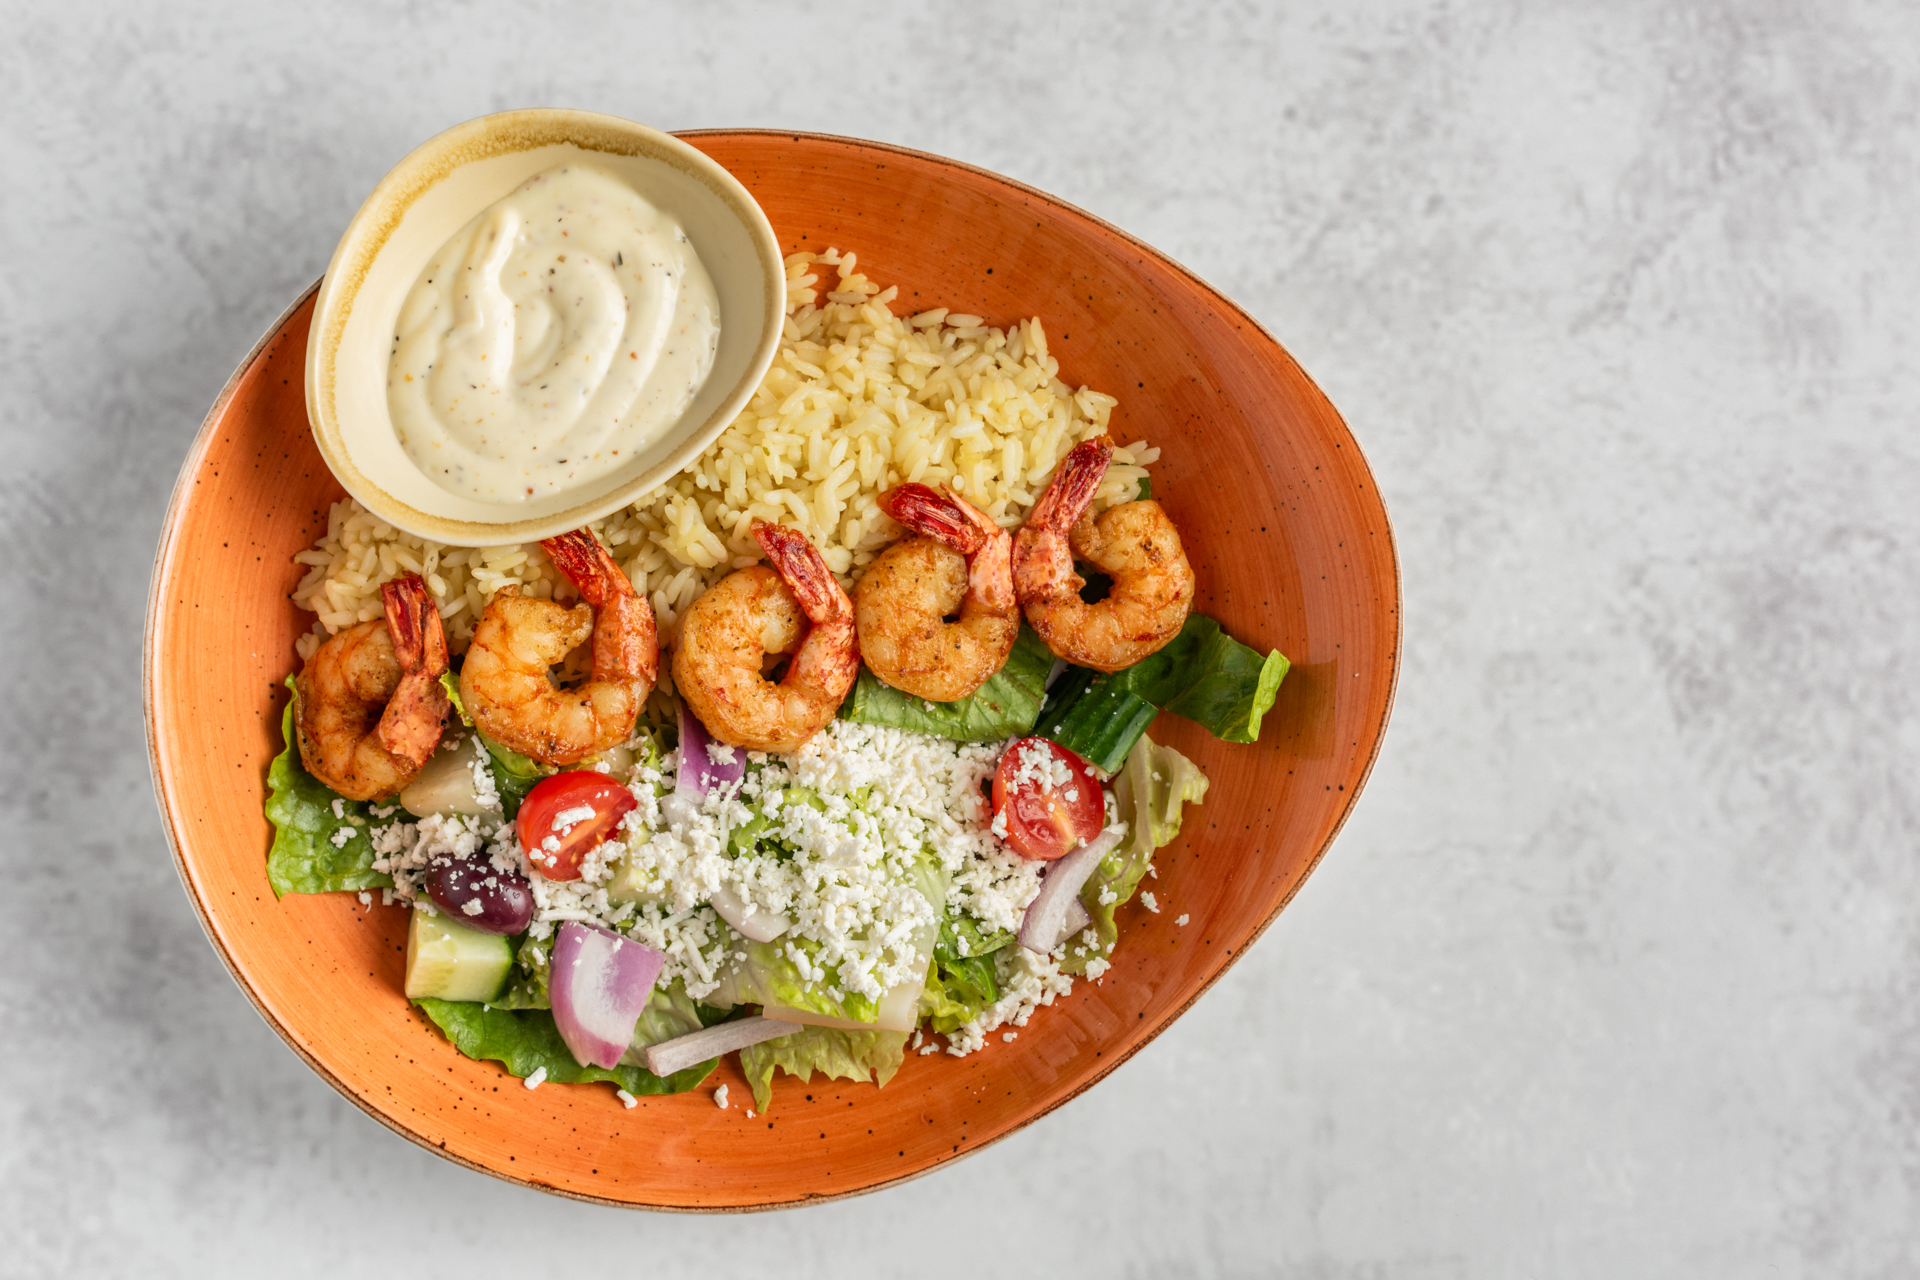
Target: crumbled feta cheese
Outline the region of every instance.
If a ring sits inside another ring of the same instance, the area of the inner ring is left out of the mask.
[[[1095,957],[1087,962],[1085,969],[1085,976],[1089,979],[1098,982],[1109,969],[1111,964],[1105,959],[1100,957]]]
[[[1007,1043],[1011,1043],[1018,1038],[1018,1032],[1007,1032],[1002,1035],[1003,1042]]]
[[[596,811],[589,805],[580,805],[559,811],[554,815],[550,830],[564,834],[579,823],[591,820],[596,816]]]
[[[470,900],[461,907],[462,914],[471,917],[481,915],[484,910],[484,903],[477,897]]]
[[[616,1091],[616,1095],[624,1108],[633,1109],[639,1104],[636,1097],[623,1088]]]
[[[543,1066],[538,1068],[523,1080],[524,1086],[529,1090],[537,1089],[547,1078],[547,1069]]]
[[[363,890],[357,894],[359,902],[364,906],[370,906],[372,903],[372,896],[370,892]]]
[[[343,798],[336,796],[331,802],[330,807],[332,815],[337,821],[344,821],[346,817],[343,804]]]
[[[1177,927],[1183,927],[1189,923],[1190,917],[1188,914],[1182,914],[1176,918],[1175,923]]]
[[[723,1083],[714,1092],[713,1099],[717,1107],[725,1110],[728,1106],[728,1097],[729,1087]]]
[[[1099,905],[1106,906],[1115,904],[1119,899],[1117,892],[1109,885],[1103,885],[1097,899]]]
[[[1154,894],[1150,892],[1144,892],[1139,895],[1142,903],[1150,912],[1158,914],[1160,909]]]
[[[756,1114],[753,1109],[749,1108],[745,1113],[746,1118],[751,1120],[755,1118]]]
[[[335,830],[330,837],[330,843],[337,848],[343,848],[351,839],[354,833],[354,828],[350,826],[343,826]]]

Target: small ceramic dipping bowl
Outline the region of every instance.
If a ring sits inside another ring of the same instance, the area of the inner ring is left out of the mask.
[[[564,532],[627,505],[685,467],[711,444],[752,395],[775,355],[785,311],[784,275],[779,244],[764,212],[741,183],[707,155],[675,137],[617,117],[573,110],[533,109],[489,115],[444,131],[412,152],[389,172],[358,211],[338,245],[320,288],[307,348],[305,391],[314,437],[326,464],[353,497],[391,524],[432,540],[466,546],[517,544]],[[710,375],[679,420],[617,471],[580,486],[522,503],[502,504],[461,497],[437,485],[408,458],[392,425],[387,402],[387,374],[394,328],[402,303],[433,253],[478,214],[535,175],[584,155],[621,178],[682,226],[715,285],[721,311],[718,346]]]

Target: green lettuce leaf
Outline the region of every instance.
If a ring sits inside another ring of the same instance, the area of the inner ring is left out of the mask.
[[[293,724],[299,692],[295,677],[290,675],[285,682],[293,692],[282,716],[283,750],[270,764],[264,814],[276,829],[267,860],[268,879],[277,897],[290,893],[317,893],[391,886],[391,876],[371,869],[375,857],[368,834],[373,821],[369,802],[347,801],[308,773],[301,759]],[[336,845],[332,838],[343,828],[351,832],[344,844]],[[333,807],[337,802],[345,819],[335,817]]]
[[[718,1064],[715,1059],[662,1079],[640,1066],[622,1064],[610,1069],[580,1065],[567,1048],[549,1011],[541,1010],[513,1011],[475,1003],[422,998],[414,1002],[462,1054],[475,1060],[497,1060],[513,1076],[524,1080],[543,1067],[549,1083],[609,1082],[636,1096],[680,1093],[697,1087]]]
[[[1251,743],[1257,739],[1261,720],[1272,705],[1290,663],[1276,649],[1265,656],[1225,634],[1217,620],[1191,613],[1178,637],[1139,663],[1107,677],[1114,687],[1202,725],[1216,737],[1229,742]]]
[[[536,944],[522,934],[515,939],[515,963],[507,990],[491,1002],[493,1007],[514,1010],[533,1009],[544,1010],[550,1008],[549,982],[551,941]]]
[[[1195,720],[1221,740],[1243,743],[1256,741],[1262,719],[1271,706],[1290,663],[1275,649],[1264,656],[1226,635],[1214,619],[1190,613],[1178,637],[1136,665],[1108,675],[1073,667],[1055,682],[1042,709],[1037,731],[1110,773],[1117,770],[1144,735],[1160,709]]]
[[[555,772],[524,755],[506,748],[475,728],[474,732],[489,755],[496,790],[500,798],[504,817],[510,821],[516,817],[518,808],[525,797],[541,780]],[[450,670],[442,673],[440,682],[449,695],[454,711],[469,728],[473,727],[473,721],[466,711],[460,694],[458,677]]]
[[[754,1045],[740,1051],[741,1066],[751,1086],[758,1109],[764,1113],[770,1107],[772,1078],[776,1067],[809,1082],[815,1070],[831,1078],[865,1082],[871,1078],[878,1087],[884,1087],[904,1061],[907,1032],[853,1031],[807,1026],[793,1034]]]
[[[1130,824],[1127,839],[1103,858],[1081,892],[1081,900],[1091,916],[1097,943],[1089,949],[1079,938],[1069,943],[1062,970],[1081,974],[1090,960],[1110,955],[1117,938],[1116,909],[1132,898],[1147,872],[1153,852],[1174,840],[1181,828],[1184,805],[1203,803],[1209,783],[1197,765],[1175,750],[1142,737],[1113,781],[1114,798],[1120,815]]]
[[[638,1020],[628,1056],[622,1061],[643,1061],[645,1048],[701,1030],[708,1023],[702,1015],[702,1007],[688,995],[683,982],[677,979],[663,987],[656,986]]]
[[[998,741],[1030,732],[1039,714],[1053,657],[1043,641],[1024,622],[1006,665],[969,697],[953,703],[931,703],[885,685],[863,665],[851,695],[840,707],[839,717],[854,721],[889,726],[965,742]]]
[[[746,959],[730,994],[733,1003],[774,1004],[857,1022],[871,1023],[879,1017],[878,1001],[854,991],[837,997],[828,988],[837,980],[831,974],[819,983],[807,981],[785,949],[790,944],[814,958],[822,945],[811,939],[787,938],[771,943],[745,942]]]
[[[921,1002],[921,1020],[930,1022],[935,1030],[945,1035],[977,1017],[1000,996],[993,953],[1009,944],[1015,936],[1011,932],[985,933],[976,919],[963,913],[953,912],[944,919],[934,948],[934,961]]]

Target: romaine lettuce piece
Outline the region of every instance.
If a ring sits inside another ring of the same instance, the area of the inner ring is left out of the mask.
[[[984,933],[976,919],[961,912],[951,912],[943,922],[934,950],[934,963],[921,999],[920,1015],[942,1034],[947,1034],[972,1021],[1001,997],[993,954],[1014,939],[1013,932]]]
[[[707,1024],[701,1013],[701,1006],[687,994],[683,982],[677,979],[663,986],[656,986],[638,1020],[629,1053],[621,1059],[625,1063],[644,1064],[644,1052],[647,1047],[699,1031]]]
[[[931,703],[886,685],[863,666],[851,694],[839,709],[840,718],[913,731],[963,742],[997,741],[1031,732],[1039,713],[1054,658],[1042,640],[1024,622],[1006,665],[969,697],[953,703]]]
[[[1081,974],[1090,960],[1110,955],[1117,937],[1115,910],[1133,896],[1147,870],[1153,852],[1179,835],[1185,803],[1203,803],[1209,782],[1196,764],[1174,750],[1142,736],[1112,785],[1120,816],[1129,823],[1128,838],[1101,860],[1081,891],[1081,901],[1091,917],[1097,944],[1090,948],[1076,939],[1068,944],[1063,970]]]
[[[1166,646],[1133,666],[1108,675],[1074,667],[1056,681],[1043,706],[1036,732],[1083,756],[1105,772],[1116,771],[1151,725],[1157,710],[1169,711],[1196,721],[1221,740],[1244,743],[1256,741],[1262,719],[1271,706],[1290,663],[1276,650],[1264,656],[1227,636],[1214,619],[1190,613],[1180,634]]]
[[[807,1081],[816,1070],[831,1078],[858,1081],[872,1080],[879,1087],[884,1087],[903,1063],[908,1032],[852,1031],[805,1025],[793,1034],[753,1045],[740,1051],[741,1066],[751,1086],[757,1106],[764,1113],[770,1105],[772,1076],[776,1067]]]
[[[609,1082],[636,1096],[680,1093],[698,1086],[718,1063],[709,1061],[662,1079],[642,1067],[623,1064],[612,1068],[581,1066],[566,1046],[549,1010],[511,1011],[481,1004],[423,998],[414,1002],[462,1054],[472,1059],[499,1061],[511,1075],[525,1080],[544,1068],[546,1082],[567,1083]]]
[[[1264,656],[1226,635],[1216,620],[1190,613],[1180,634],[1164,647],[1132,667],[1107,677],[1115,686],[1163,709],[1193,720],[1224,741],[1247,743],[1256,741],[1263,716],[1271,706],[1290,663],[1276,649]]]
[[[297,745],[294,720],[299,691],[294,675],[285,680],[292,694],[282,716],[283,750],[270,764],[264,814],[277,830],[267,860],[268,879],[277,897],[290,893],[315,893],[388,887],[392,877],[371,868],[375,857],[368,834],[372,821],[369,803],[345,800],[306,771]],[[342,830],[348,833],[341,844],[334,841]]]

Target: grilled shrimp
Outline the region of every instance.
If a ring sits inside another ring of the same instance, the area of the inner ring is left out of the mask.
[[[1196,584],[1176,528],[1158,503],[1148,500],[1123,503],[1092,519],[1086,510],[1108,466],[1113,444],[1104,436],[1081,443],[1070,452],[1014,539],[1011,561],[1014,587],[1027,619],[1056,656],[1075,664],[1111,673],[1132,665],[1166,645],[1180,632],[1192,604]],[[1111,593],[1103,600],[1087,604],[1079,594],[1085,582],[1073,568],[1076,555],[1112,577]]]
[[[302,758],[309,773],[339,794],[351,800],[371,800],[398,792],[415,777],[435,750],[451,703],[438,678],[448,667],[448,652],[441,618],[422,579],[408,573],[381,585],[386,620],[368,620],[335,634],[312,655],[298,676],[295,724]]]
[[[912,482],[881,494],[879,504],[893,519],[922,535],[892,544],[874,561],[855,588],[854,602],[861,654],[868,667],[885,683],[930,702],[952,702],[969,696],[1002,667],[1017,640],[1020,616],[1010,570],[1011,537],[984,514],[955,495]],[[957,608],[958,620],[945,621]]]
[[[658,675],[659,646],[653,609],[590,531],[582,529],[542,541],[542,547],[579,590],[583,603],[571,609],[545,599],[521,596],[516,586],[505,586],[491,599],[479,620],[460,677],[462,699],[477,728],[493,740],[545,764],[566,766],[625,742]],[[556,688],[548,669],[591,636],[593,663],[589,680],[575,688]]]
[[[754,566],[734,571],[696,600],[683,619],[673,661],[675,687],[714,738],[744,749],[792,753],[832,719],[858,674],[860,657],[852,604],[815,548],[798,530],[756,520],[751,532],[774,567]],[[784,678],[777,684],[763,678],[763,656],[792,653]]]

